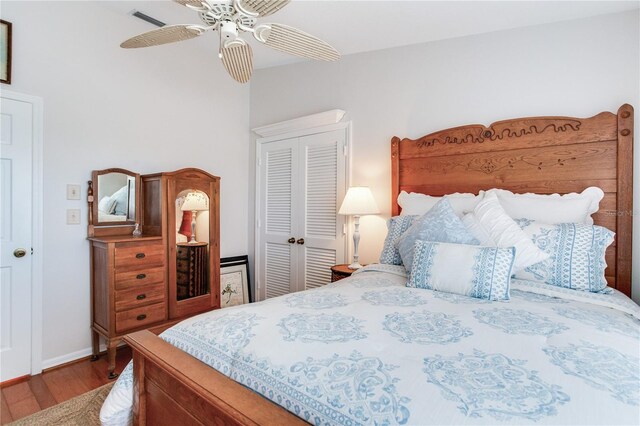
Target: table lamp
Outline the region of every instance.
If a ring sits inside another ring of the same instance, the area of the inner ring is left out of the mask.
[[[338,214],[345,215],[350,215],[354,217],[354,235],[353,233],[354,247],[353,262],[347,267],[350,269],[358,269],[363,266],[359,263],[358,247],[360,238],[359,229],[359,219],[361,215],[378,214],[379,210],[369,187],[357,186],[349,188],[340,208]]]
[[[184,202],[181,207],[182,211],[192,211],[191,234],[189,243],[192,244],[197,242],[195,238],[196,216],[198,211],[208,210],[208,198],[205,194],[198,192],[191,192],[187,194]]]

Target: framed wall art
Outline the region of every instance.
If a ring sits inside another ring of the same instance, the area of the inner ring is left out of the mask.
[[[222,308],[249,303],[251,300],[248,269],[248,256],[242,256],[230,257],[221,259],[220,268],[221,277],[220,284],[220,307]]]
[[[0,82],[7,84],[11,84],[11,69],[12,47],[12,23],[0,19]]]

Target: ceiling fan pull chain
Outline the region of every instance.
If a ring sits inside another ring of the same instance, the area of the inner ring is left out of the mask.
[[[222,31],[219,31],[219,49],[218,58],[221,59],[223,58],[223,46],[222,35]]]

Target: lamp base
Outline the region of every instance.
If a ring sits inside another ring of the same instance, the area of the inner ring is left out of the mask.
[[[359,269],[363,267],[359,262],[355,261],[349,265],[348,266],[349,269],[355,270]]]

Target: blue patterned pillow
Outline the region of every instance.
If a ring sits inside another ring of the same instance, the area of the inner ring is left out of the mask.
[[[417,241],[415,245],[413,265],[407,287],[421,288],[459,294],[481,299],[494,300],[509,300],[510,281],[515,254],[515,248],[482,247],[478,246],[421,241]]]
[[[583,291],[599,292],[607,289],[607,282],[605,278],[605,271],[606,267],[605,254],[607,247],[613,242],[615,233],[603,227],[585,224],[569,223],[551,225],[531,220],[520,219],[515,220],[523,230],[540,249],[549,254],[548,259],[516,272],[514,278],[540,282],[555,286]]]
[[[430,210],[422,216],[414,220],[413,224],[400,238],[397,243],[397,247],[405,267],[409,272],[411,269],[415,242],[418,240],[428,241],[478,245],[479,241],[470,233],[455,212],[447,199],[443,198]]]
[[[388,227],[388,233],[384,243],[383,249],[381,253],[379,262],[383,264],[402,265],[402,259],[396,245],[398,241],[403,234],[413,223],[418,216],[411,215],[407,216],[395,216],[390,218],[387,225]]]

